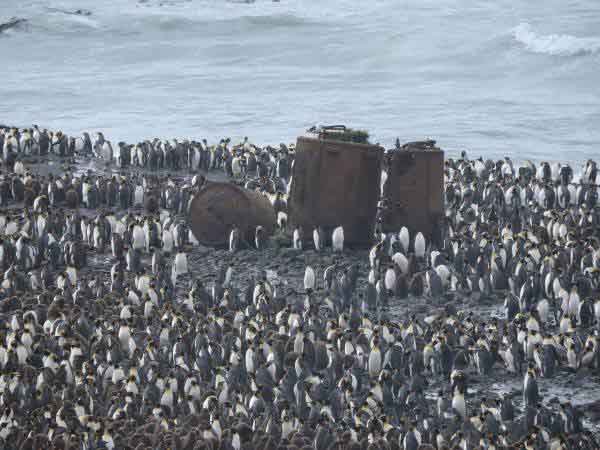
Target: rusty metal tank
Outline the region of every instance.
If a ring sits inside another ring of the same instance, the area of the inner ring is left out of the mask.
[[[412,235],[421,231],[428,239],[439,240],[439,226],[444,214],[444,152],[439,148],[435,146],[435,141],[425,141],[406,144],[399,149],[386,154],[386,163],[387,179],[384,185],[383,192],[386,207],[382,219],[382,227],[384,231],[398,231],[405,225]]]
[[[262,225],[268,237],[274,232],[276,224],[276,213],[269,199],[259,192],[247,190],[230,183],[211,182],[201,189],[192,201],[190,209],[190,228],[197,240],[203,245],[215,247],[227,245],[231,230],[236,226],[240,229],[243,239],[250,243],[254,242],[254,235],[257,226]]]
[[[383,148],[374,145],[330,139],[321,134],[316,137],[298,137],[288,205],[290,210],[289,219],[294,226],[303,226],[305,239],[312,235],[312,230],[317,226],[322,226],[328,235],[336,226],[343,225],[345,242],[360,245],[370,243],[373,235],[380,182]]]

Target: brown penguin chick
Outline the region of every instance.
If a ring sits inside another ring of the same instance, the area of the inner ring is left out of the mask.
[[[277,450],[278,447],[277,444],[276,440],[272,437],[268,437],[263,448],[265,449],[263,450]]]
[[[34,448],[36,449],[49,448],[50,446],[50,441],[47,436],[46,434],[40,434],[42,433],[38,434],[34,437]]]
[[[27,437],[20,445],[18,448],[20,450],[35,450],[34,447],[34,438],[32,437]]]
[[[266,436],[261,433],[257,433],[255,432],[253,441],[252,442],[253,447],[259,449],[264,449],[266,445],[268,439],[267,436]]]
[[[141,435],[140,439],[140,443],[144,445],[145,448],[149,448],[153,446],[153,436],[154,438],[153,432],[149,433],[145,433]]]
[[[2,302],[0,302],[0,312],[6,313],[19,310],[21,306],[21,302],[17,296],[12,296]]]
[[[181,439],[181,449],[184,450],[193,450],[195,444],[198,438],[197,435],[198,437],[196,430],[193,429]]]
[[[253,436],[253,432],[251,428],[247,423],[242,422],[237,425],[236,430],[240,438],[240,443],[245,444],[252,441]]]
[[[291,443],[296,446],[296,447],[301,448],[305,445],[305,442],[303,438],[297,434],[292,438],[292,439]]]
[[[66,445],[62,435],[57,435],[59,436],[55,436],[52,440],[52,447],[50,447],[54,450],[65,450]]]
[[[134,448],[141,442],[142,438],[143,435],[137,431],[131,434],[130,434],[126,444],[127,445],[133,448]]]

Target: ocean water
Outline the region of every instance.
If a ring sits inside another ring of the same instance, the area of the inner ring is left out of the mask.
[[[152,138],[240,138],[246,135],[259,144],[290,142],[311,125],[341,123],[369,130],[373,140],[390,147],[398,136],[402,142],[431,137],[452,154],[466,149],[471,156],[500,157],[506,154],[516,159],[581,161],[600,156],[600,0],[546,0],[542,2],[515,0],[374,0],[370,1],[260,0],[250,3],[215,0],[29,0],[0,0],[0,23],[13,16],[28,19],[26,24],[0,34],[0,53],[5,64],[0,79],[0,123],[22,126],[34,124],[71,133],[101,130],[113,141]],[[91,16],[74,16],[61,10],[89,9]]]

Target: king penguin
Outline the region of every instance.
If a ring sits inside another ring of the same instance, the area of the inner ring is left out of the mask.
[[[342,226],[337,226],[334,230],[332,234],[332,246],[334,251],[337,252],[343,252],[344,248],[344,230]]]

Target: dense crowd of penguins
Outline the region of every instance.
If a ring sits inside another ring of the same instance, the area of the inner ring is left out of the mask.
[[[0,134],[0,147],[3,151],[3,160],[10,166],[24,156],[41,156],[53,154],[63,157],[78,155],[94,157],[106,164],[121,168],[144,169],[150,171],[168,170],[172,171],[189,170],[224,170],[227,175],[236,178],[241,178],[248,172],[262,178],[273,176],[285,180],[289,179],[291,159],[286,145],[280,144],[279,149],[268,146],[261,148],[251,144],[246,137],[239,145],[231,146],[231,139],[222,139],[217,145],[209,145],[205,139],[200,142],[187,140],[146,140],[133,145],[121,141],[115,146],[101,133],[97,133],[93,141],[88,132],[79,137],[68,136],[59,131],[55,133],[35,127],[21,130],[5,128]]]
[[[430,242],[419,232],[375,233],[372,248],[365,254],[364,264],[345,258],[344,229],[288,230],[295,252],[315,251],[335,257],[321,274],[307,264],[299,286],[289,289],[268,279],[239,273],[233,257],[242,245],[236,230],[227,230],[232,261],[214,268],[214,282],[207,285],[189,273],[187,254],[196,242],[183,219],[190,199],[204,184],[201,174],[180,178],[151,173],[153,169],[223,170],[231,176],[259,180],[253,188],[270,190],[284,227],[286,192],[294,154],[286,148],[258,148],[246,140],[239,145],[150,141],[131,146],[119,142],[117,153],[100,133],[94,143],[87,134],[77,138],[34,129],[1,129],[0,220],[0,449],[128,450],[381,449],[503,449],[536,450],[599,449],[598,441],[583,425],[583,412],[568,401],[551,407],[537,382],[566,374],[600,375],[600,254],[597,167],[590,160],[576,178],[568,165],[527,163],[515,168],[511,160],[470,160],[466,155],[445,161],[445,213],[440,236]],[[129,170],[116,176],[70,171],[55,176],[31,173],[27,161],[47,155],[99,158]],[[477,397],[469,386],[496,374],[522,380],[521,395]],[[389,307],[422,296],[441,307],[422,315],[393,318]],[[455,311],[455,300],[469,297],[478,303],[504,302],[502,317],[480,317],[476,312]],[[110,258],[110,274],[86,270],[90,256]],[[253,252],[271,245],[257,229]]]

